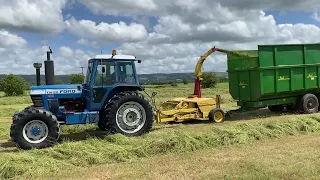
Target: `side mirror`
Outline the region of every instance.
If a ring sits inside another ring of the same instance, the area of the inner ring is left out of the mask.
[[[102,67],[102,73],[105,73],[106,72],[105,67]]]
[[[141,63],[141,60],[138,60],[138,63]]]

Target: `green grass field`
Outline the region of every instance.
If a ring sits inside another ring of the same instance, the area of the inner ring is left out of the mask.
[[[177,124],[155,124],[152,132],[140,137],[126,137],[119,135],[105,135],[97,129],[96,125],[68,126],[62,126],[62,134],[59,144],[51,148],[37,150],[23,151],[16,148],[9,140],[9,130],[12,114],[31,104],[31,99],[27,96],[19,97],[0,97],[0,179],[10,178],[17,179],[28,179],[32,178],[41,179],[133,179],[233,179],[320,179],[320,150],[319,145],[320,121],[319,114],[305,115],[286,113],[272,113],[265,109],[240,115],[230,120],[220,124],[204,122],[200,122]],[[148,93],[157,92],[157,104],[175,97],[186,97],[193,93],[193,84],[185,85],[179,84],[179,87],[147,86]],[[236,104],[228,93],[228,83],[220,83],[215,89],[203,89],[203,96],[210,97],[220,94],[222,99],[222,106],[223,110],[237,109]]]

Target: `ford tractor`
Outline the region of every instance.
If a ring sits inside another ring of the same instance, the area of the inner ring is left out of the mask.
[[[10,132],[11,139],[20,149],[43,148],[50,147],[57,143],[59,138],[61,125],[66,125],[87,124],[96,123],[101,130],[110,133],[120,133],[126,136],[139,136],[149,132],[152,127],[154,120],[154,113],[151,104],[140,92],[145,90],[139,83],[135,66],[135,62],[141,63],[141,61],[130,55],[117,55],[114,49],[110,55],[100,54],[88,60],[88,67],[83,84],[72,84],[58,85],[54,84],[34,86],[30,89],[30,94],[33,104],[21,111],[14,114]]]

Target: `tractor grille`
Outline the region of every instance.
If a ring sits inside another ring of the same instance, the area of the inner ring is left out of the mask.
[[[43,105],[42,96],[40,95],[32,95],[31,98],[33,103],[35,107],[43,107]]]

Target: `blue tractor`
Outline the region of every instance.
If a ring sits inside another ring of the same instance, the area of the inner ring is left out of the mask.
[[[149,132],[152,127],[154,120],[154,113],[151,103],[138,91],[144,91],[144,89],[139,83],[135,65],[136,61],[141,62],[140,60],[136,60],[135,56],[125,55],[119,55],[113,50],[111,55],[98,55],[94,58],[88,60],[88,66],[84,84],[49,85],[33,86],[30,91],[30,94],[33,104],[21,111],[14,114],[10,132],[11,139],[22,149],[41,148],[50,147],[57,143],[60,135],[60,125],[68,125],[96,123],[100,129],[109,133],[120,133],[127,136],[138,136]]]

